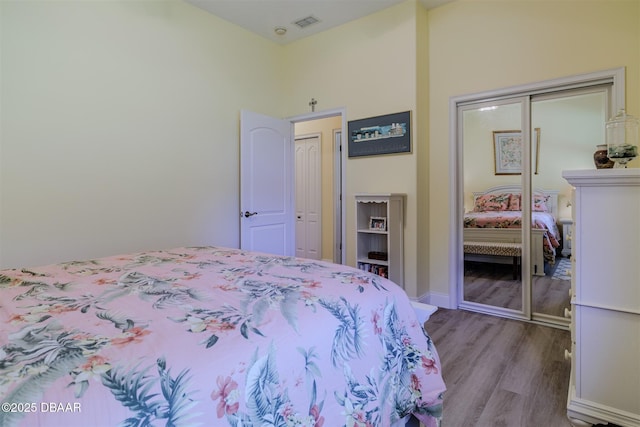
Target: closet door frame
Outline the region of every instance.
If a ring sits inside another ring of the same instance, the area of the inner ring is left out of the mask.
[[[524,272],[531,272],[531,259],[530,255],[531,233],[526,231],[531,230],[531,158],[530,154],[531,116],[530,108],[531,102],[531,96],[503,97],[489,101],[483,100],[479,102],[459,103],[457,108],[458,134],[459,155],[461,162],[459,173],[459,187],[457,192],[460,203],[464,206],[464,143],[464,111],[488,108],[499,108],[503,106],[520,105],[520,124],[518,128],[522,130],[523,141],[522,160],[522,171],[519,183],[522,195],[521,202],[522,215],[521,224],[521,235],[522,253],[520,267],[520,292],[521,296],[520,309],[510,308],[476,302],[464,299],[464,259],[462,259],[463,269],[458,289],[459,308],[517,319],[526,320],[531,319],[531,275]],[[462,230],[464,207],[460,212],[458,221],[459,226]]]
[[[450,168],[451,172],[450,189],[450,218],[449,257],[449,308],[465,308],[460,293],[463,285],[464,275],[462,218],[464,213],[463,156],[461,136],[462,129],[458,114],[459,107],[465,105],[523,96],[527,97],[564,90],[584,88],[606,84],[611,84],[611,97],[610,101],[611,111],[616,111],[625,106],[625,67],[595,72],[484,92],[459,96],[450,98],[450,115],[449,133],[450,137]],[[523,304],[523,312],[515,317],[531,320],[530,289],[523,289]],[[527,173],[523,175],[523,201],[530,203],[531,174]],[[528,140],[530,137],[530,114],[523,123],[523,133]],[[529,271],[529,251],[523,253],[523,271]],[[523,233],[523,246],[528,249],[530,244],[530,233]],[[523,160],[530,172],[530,150],[525,150],[527,158]],[[491,313],[511,317],[510,313]],[[531,108],[528,102],[527,111]],[[523,230],[527,229],[523,223]]]

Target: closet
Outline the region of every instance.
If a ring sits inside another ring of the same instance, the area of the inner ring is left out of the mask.
[[[455,246],[456,300],[459,308],[568,328],[570,321],[565,314],[570,305],[569,291],[571,284],[569,276],[571,249],[567,234],[572,222],[571,186],[561,177],[564,169],[595,169],[593,155],[597,145],[604,143],[605,123],[624,97],[617,88],[624,76],[620,69],[602,72],[461,97],[452,100],[452,115],[455,123],[456,195],[455,208],[456,220],[452,234]]]

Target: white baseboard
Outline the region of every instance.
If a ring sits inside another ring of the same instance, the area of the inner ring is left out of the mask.
[[[422,295],[412,301],[417,301],[417,302],[439,307],[451,309],[458,307],[450,307],[450,301],[449,294],[429,292]]]
[[[429,304],[436,305],[443,308],[454,309],[458,307],[451,307],[450,296],[449,294],[441,293],[437,293],[431,292],[429,295]]]

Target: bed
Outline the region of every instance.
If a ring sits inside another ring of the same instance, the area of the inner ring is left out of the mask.
[[[505,185],[490,188],[484,191],[473,193],[473,206],[464,213],[464,242],[505,242],[522,243],[520,227],[522,223],[521,198],[521,186]],[[532,272],[536,275],[545,275],[545,263],[549,265],[555,265],[556,249],[560,244],[561,237],[557,224],[558,217],[557,212],[558,191],[537,189],[533,191],[532,210],[532,241],[531,245],[532,261]],[[499,261],[492,257],[491,262]],[[465,256],[466,260],[474,257]]]
[[[309,260],[214,247],[186,247],[29,268],[0,270],[0,366],[1,426],[232,426],[399,426],[417,419],[426,426],[436,426],[441,415],[444,386],[437,352],[404,291],[389,280],[350,267]]]

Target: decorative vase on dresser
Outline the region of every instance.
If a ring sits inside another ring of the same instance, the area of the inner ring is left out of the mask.
[[[613,168],[615,162],[610,159],[607,154],[607,144],[600,144],[602,145],[597,145],[597,149],[594,153],[594,163],[597,169]]]
[[[571,360],[571,373],[567,406],[568,416],[573,426],[586,426],[611,423],[625,427],[640,427],[640,169],[615,169],[563,171],[563,176],[573,187],[573,210],[571,310],[567,312],[571,319],[572,348],[565,351],[565,356]]]

